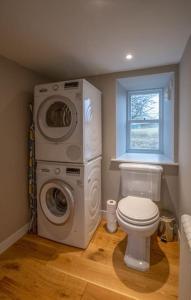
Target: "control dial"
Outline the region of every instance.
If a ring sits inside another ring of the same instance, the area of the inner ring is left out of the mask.
[[[58,175],[62,172],[61,171],[60,168],[56,168],[55,170],[55,174]]]

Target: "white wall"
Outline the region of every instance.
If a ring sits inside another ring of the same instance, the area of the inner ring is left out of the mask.
[[[182,59],[180,63],[180,91],[179,114],[179,162],[180,166],[179,171],[180,177],[179,175],[180,195],[180,215],[184,213],[191,214],[191,36],[184,51]]]
[[[29,119],[28,102],[33,100],[33,89],[34,85],[44,81],[41,77],[34,73],[3,57],[0,57],[0,141],[1,139],[0,148],[0,242],[8,237],[15,232],[29,221],[28,192],[27,182],[28,146],[27,140]]]

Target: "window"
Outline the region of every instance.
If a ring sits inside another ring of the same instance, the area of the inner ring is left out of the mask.
[[[127,118],[127,152],[145,152],[162,153],[162,93],[162,89],[151,89],[153,90],[134,91],[128,92]]]

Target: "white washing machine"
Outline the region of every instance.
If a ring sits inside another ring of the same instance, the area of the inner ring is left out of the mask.
[[[37,208],[38,230],[38,235],[62,243],[82,248],[86,248],[90,240],[100,221],[101,217],[100,204],[101,206],[101,158],[96,159],[83,165],[71,163],[37,162]]]
[[[78,80],[39,85],[35,87],[34,113],[35,131],[35,148],[36,160],[66,162],[74,162],[83,163],[100,156],[102,151],[101,132],[101,92],[86,80],[82,79]]]

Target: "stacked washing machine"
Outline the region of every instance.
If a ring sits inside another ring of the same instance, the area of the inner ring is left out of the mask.
[[[37,162],[37,208],[38,234],[43,237],[59,242],[82,248],[86,248],[94,232],[100,221],[101,189],[101,156],[102,152],[101,133],[101,95],[100,91],[87,81],[83,79],[78,80],[39,85],[35,87],[34,115],[35,129],[35,154]]]

